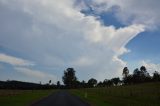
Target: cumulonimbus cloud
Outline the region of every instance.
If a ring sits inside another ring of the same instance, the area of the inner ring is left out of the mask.
[[[32,61],[36,62],[37,66],[44,67],[53,67],[59,69],[63,69],[67,67],[74,67],[78,72],[80,76],[80,79],[88,79],[88,76],[94,77],[99,80],[103,80],[103,79],[121,75],[121,71],[126,63],[118,57],[128,51],[124,46],[134,37],[145,30],[143,24],[132,24],[118,29],[113,26],[105,26],[98,20],[93,16],[87,16],[81,13],[80,9],[75,6],[75,0],[37,0],[11,0],[13,1],[5,0],[0,0],[0,7],[3,9],[0,9],[1,16],[0,21],[4,25],[0,24],[0,44],[5,48],[10,48],[15,51],[22,54]],[[58,73],[64,70],[52,70]],[[25,71],[29,73],[29,70]]]

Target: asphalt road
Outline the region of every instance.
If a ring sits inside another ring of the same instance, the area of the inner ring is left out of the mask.
[[[78,97],[74,96],[70,94],[66,91],[61,91],[54,93],[47,97],[31,105],[32,106],[90,106],[90,105],[82,100]]]

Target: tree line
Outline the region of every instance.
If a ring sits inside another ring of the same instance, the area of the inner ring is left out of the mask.
[[[141,66],[140,68],[136,68],[131,75],[130,73],[129,75],[129,70],[126,66],[123,70],[123,74],[122,72],[123,78],[123,83],[127,85],[130,84],[134,84],[147,82],[151,82],[160,81],[160,75],[158,71],[155,71],[152,76],[148,73],[150,72],[147,72],[147,70],[145,66]]]
[[[6,81],[0,81],[0,89],[14,89],[27,90],[31,90],[46,89],[51,89],[56,88],[56,86],[51,84],[50,85],[51,81],[50,79],[49,83],[44,84],[38,83],[25,82],[21,81],[12,80],[8,80]]]
[[[64,70],[64,73],[62,77],[62,80],[64,84],[61,84],[58,80],[56,84],[53,84],[51,80],[47,81],[49,82],[45,84],[38,83],[34,83],[18,81],[9,81],[11,80],[4,81],[0,81],[0,89],[32,89],[30,90],[37,89],[64,89],[81,88],[85,88],[102,87],[118,86],[127,85],[136,84],[140,83],[151,82],[155,82],[160,81],[160,75],[158,71],[155,71],[152,76],[149,74],[145,66],[141,66],[140,68],[135,68],[137,69],[133,70],[133,74],[132,72],[131,74],[128,68],[129,67],[124,67],[123,71],[122,69],[122,74],[123,78],[121,79],[118,77],[117,77],[110,79],[104,79],[104,81],[102,81],[98,82],[95,78],[91,78],[87,81],[79,81],[77,77],[76,76],[76,70],[75,72],[74,68],[66,68],[68,69]]]
[[[142,83],[149,82],[155,82],[160,81],[160,75],[158,71],[155,71],[152,76],[149,74],[145,66],[141,66],[140,68],[136,68],[131,75],[130,72],[128,68],[129,67],[124,67],[124,69],[122,71],[123,78],[121,79],[118,77],[117,77],[110,79],[106,79],[103,81],[98,82],[95,78],[90,78],[87,82],[83,80],[84,81],[79,81],[75,74],[76,70],[75,72],[74,68],[67,68],[64,72],[64,76],[63,74],[62,80],[64,84],[65,87],[68,88],[84,88],[101,87],[106,87],[115,86],[126,85]]]

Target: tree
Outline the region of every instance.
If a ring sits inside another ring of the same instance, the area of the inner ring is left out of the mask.
[[[141,73],[141,77],[147,77],[147,70],[145,66],[141,66],[140,69]]]
[[[87,86],[87,84],[84,80],[81,82],[81,86],[84,88],[88,87]]]
[[[123,72],[122,74],[124,78],[128,76],[129,75],[129,71],[128,67],[124,67]]]
[[[111,80],[105,79],[103,82],[103,86],[108,86],[108,87],[113,85],[113,82]]]
[[[123,83],[127,85],[130,84],[134,83],[133,76],[134,75],[128,75],[127,77],[123,78]]]
[[[112,81],[114,85],[118,85],[119,82],[120,84],[120,78],[112,78],[111,81]]]
[[[103,83],[100,81],[97,85],[97,87],[103,87]]]
[[[129,71],[128,67],[124,67],[122,75],[123,75],[123,83],[125,84],[129,84],[129,81],[128,83],[129,79],[130,75],[129,76]]]
[[[137,67],[133,72],[133,83],[140,83],[141,81],[141,72]]]
[[[81,82],[78,80],[77,79],[74,83],[74,87],[76,88],[80,88],[81,86]]]
[[[145,66],[141,66],[140,68],[141,74],[141,82],[150,82],[151,81],[151,77],[147,71],[147,70]]]
[[[97,82],[97,80],[93,78],[92,78],[88,80],[88,85],[89,87],[93,87],[96,86]]]
[[[147,71],[145,70],[147,70],[145,66],[141,66],[140,69],[142,73],[146,73]]]
[[[141,71],[137,68],[133,71],[133,75],[136,76],[140,76],[141,75]]]
[[[75,68],[67,68],[64,72],[64,76],[62,77],[63,83],[64,83],[66,87],[70,88],[74,88],[76,85],[75,86],[77,79],[76,75],[75,77],[75,72],[77,72],[73,69]]]
[[[60,88],[61,84],[60,85],[60,81],[57,81],[57,88]]]
[[[49,84],[51,84],[51,82],[53,81],[49,80]]]
[[[153,81],[160,81],[160,76],[159,72],[155,71],[153,74]]]

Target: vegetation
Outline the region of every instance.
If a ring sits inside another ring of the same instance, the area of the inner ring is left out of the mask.
[[[125,68],[124,67],[123,72],[124,76],[122,82],[124,82],[122,83],[126,85],[135,84],[149,82],[155,82],[160,81],[160,75],[156,70],[153,74],[153,76],[149,76],[151,75],[147,72],[147,70],[145,66],[141,66],[140,69],[136,68],[133,72],[133,74],[129,74],[129,71],[127,67],[127,69]],[[125,71],[128,70],[127,74],[126,75]]]
[[[10,80],[6,81],[0,81],[0,89],[12,89],[27,90],[34,90],[38,89],[36,90],[45,89],[50,89],[57,88],[55,87],[57,86],[52,84],[51,86],[51,81],[50,79],[49,83],[45,84],[41,84],[40,82],[40,84],[27,82],[17,81],[13,81],[15,80],[9,81]]]
[[[2,106],[23,106],[27,105],[32,102],[46,96],[52,92],[52,91],[48,89],[73,89],[69,91],[74,94],[79,96],[85,100],[86,100],[95,106],[149,106],[158,106],[160,103],[160,75],[158,71],[155,71],[152,76],[148,73],[146,67],[144,66],[139,67],[141,68],[137,68],[133,71],[132,75],[127,67],[126,66],[122,71],[123,78],[121,79],[117,77],[110,79],[104,79],[104,81],[102,81],[98,82],[95,78],[91,78],[87,81],[79,81],[77,77],[76,76],[76,71],[72,68],[68,68],[64,71],[64,75],[62,76],[62,80],[64,84],[62,86],[59,80],[55,86],[50,79],[47,84],[39,84],[26,82],[16,81],[0,81],[0,89],[4,89],[0,91],[0,102]],[[11,90],[4,90],[6,89],[13,89]]]
[[[93,78],[89,79],[87,83],[84,81],[80,82],[79,80],[79,88],[81,89],[74,89],[70,90],[70,92],[76,95],[77,95],[87,101],[94,106],[159,106],[160,104],[160,75],[156,70],[153,74],[153,76],[149,76],[151,75],[147,72],[147,70],[145,66],[141,66],[140,68],[136,68],[133,72],[133,74],[130,74],[129,71],[128,67],[125,67],[122,72],[123,78],[121,81],[118,77],[110,79],[106,79],[102,82],[97,83],[97,80]]]
[[[62,79],[64,83],[67,88],[75,88],[76,87],[76,83],[77,79],[75,75],[75,70],[72,68],[68,68],[68,69],[64,71],[64,77],[63,75]]]
[[[47,96],[53,92],[52,90],[42,90],[44,91],[40,90],[0,90],[0,105],[3,106],[26,106],[30,105],[38,100]]]
[[[76,71],[72,68],[68,68],[68,69],[64,71],[64,77],[63,75],[62,79],[65,85],[63,88],[86,88],[103,87],[110,87],[114,86],[129,85],[137,84],[141,83],[154,82],[159,82],[160,80],[160,75],[156,70],[153,74],[153,76],[149,76],[151,75],[147,72],[147,70],[145,66],[141,66],[140,68],[136,68],[133,72],[133,74],[130,74],[129,71],[128,67],[124,67],[123,71],[122,72],[123,78],[121,81],[119,77],[117,77],[110,79],[106,79],[102,82],[103,81],[97,82],[97,80],[93,78],[90,78],[87,83],[86,81],[85,83],[84,79],[81,83],[78,79],[75,74]],[[56,85],[60,86],[59,84]]]
[[[90,78],[87,82],[83,80],[84,81],[79,81],[75,73],[77,72],[73,69],[75,68],[68,68],[64,71],[64,75],[62,76],[62,80],[64,84],[65,85],[61,85],[59,80],[56,85],[50,83],[53,81],[49,80],[50,81],[46,84],[39,84],[26,82],[16,81],[0,81],[0,89],[25,89],[29,90],[38,89],[64,89],[81,88],[86,88],[103,87],[119,86],[122,85],[129,85],[142,83],[151,82],[159,82],[160,80],[160,75],[158,71],[155,71],[153,74],[153,76],[149,76],[151,75],[147,72],[147,70],[145,66],[141,66],[140,69],[138,68],[135,69],[131,75],[129,72],[129,71],[128,67],[124,67],[123,71],[122,72],[123,78],[121,81],[119,77],[117,77],[110,79],[104,79],[104,81],[102,81],[98,82],[95,78]]]
[[[93,88],[78,89],[74,89],[70,90],[71,93],[78,96],[87,101],[94,106],[159,106],[160,104],[160,82],[157,82],[153,83],[149,83],[132,85],[118,86],[107,87]]]
[[[97,82],[97,80],[93,78],[92,78],[88,80],[88,87],[92,87],[96,86]]]

